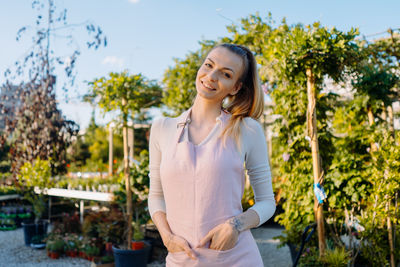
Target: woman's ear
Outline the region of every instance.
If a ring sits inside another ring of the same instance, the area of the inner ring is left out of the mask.
[[[239,92],[239,91],[242,87],[242,82],[240,82],[236,84],[234,89],[232,93],[229,94],[232,96],[233,96]]]

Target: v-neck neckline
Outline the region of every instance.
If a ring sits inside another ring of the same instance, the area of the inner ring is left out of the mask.
[[[185,127],[185,137],[188,143],[189,143],[196,147],[199,147],[206,143],[213,136],[215,131],[217,130],[218,126],[222,121],[222,117],[224,114],[224,112],[221,108],[221,112],[219,116],[217,118],[216,116],[216,121],[214,125],[207,135],[200,143],[196,144],[195,144],[190,140],[189,135],[189,127]],[[187,118],[191,119],[191,114],[192,108],[190,108],[188,112]]]
[[[197,147],[201,146],[207,142],[212,137],[214,133],[217,129],[220,122],[216,121],[213,127],[209,132],[207,136],[199,143],[197,144],[195,144],[190,140],[189,135],[189,131],[188,127],[186,127],[185,132],[185,139],[194,146]]]

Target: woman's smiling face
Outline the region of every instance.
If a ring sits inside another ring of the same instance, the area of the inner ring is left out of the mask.
[[[242,58],[227,49],[223,47],[217,47],[210,52],[197,73],[196,84],[197,94],[204,98],[221,102],[228,94],[233,95],[237,93],[241,87],[241,83],[238,81],[242,74],[244,66]]]

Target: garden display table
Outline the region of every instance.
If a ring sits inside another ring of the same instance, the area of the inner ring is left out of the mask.
[[[4,201],[13,199],[17,199],[22,198],[19,194],[11,194],[7,195],[0,195],[0,201]]]
[[[83,224],[84,212],[84,200],[88,200],[106,202],[112,202],[114,197],[113,193],[95,192],[91,191],[75,190],[67,189],[53,188],[43,190],[44,194],[49,196],[49,220],[51,215],[51,196],[80,199],[80,220]],[[42,190],[35,188],[35,193],[39,194]]]

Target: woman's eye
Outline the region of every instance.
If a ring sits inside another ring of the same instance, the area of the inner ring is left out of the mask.
[[[224,73],[225,77],[227,78],[231,78],[231,75],[228,73]]]
[[[209,68],[213,67],[212,66],[211,64],[207,63],[204,64],[204,65]]]

